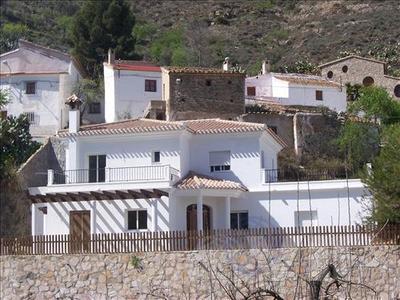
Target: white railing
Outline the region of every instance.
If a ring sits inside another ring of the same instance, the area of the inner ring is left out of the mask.
[[[158,165],[154,166],[143,166],[129,167],[93,169],[87,169],[67,170],[60,172],[56,172],[53,170],[48,170],[48,186],[53,185],[64,184],[97,183],[130,182],[159,181],[167,181],[176,182],[179,178],[179,171],[176,169],[168,165]]]

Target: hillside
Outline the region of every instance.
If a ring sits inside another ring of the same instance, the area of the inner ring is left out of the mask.
[[[265,58],[271,60],[275,70],[300,60],[307,60],[316,64],[333,59],[347,51],[388,59],[392,66],[392,70],[400,67],[400,27],[397,22],[400,11],[399,1],[288,1],[278,0],[256,1],[171,1],[138,0],[131,2],[136,18],[136,26],[134,33],[138,40],[137,50],[144,58],[163,64],[182,64],[212,66],[219,66],[224,57],[229,56],[233,62],[252,73],[258,70],[260,61]],[[65,50],[69,49],[66,31],[70,18],[79,8],[82,1],[69,2],[63,1],[19,1],[1,0],[1,24],[8,22],[26,24],[28,28],[27,39],[56,48]]]

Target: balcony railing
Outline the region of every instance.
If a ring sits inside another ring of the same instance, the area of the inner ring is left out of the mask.
[[[102,183],[125,182],[134,182],[157,181],[176,181],[179,177],[179,171],[168,165],[158,165],[156,166],[143,166],[131,167],[109,168],[86,169],[68,170],[61,172],[54,172],[53,170],[49,170],[48,175],[48,185],[90,183]]]
[[[275,182],[284,182],[307,181],[330,180],[340,179],[353,178],[353,173],[344,169],[328,169],[324,170],[318,169],[306,169],[299,168],[295,169],[262,169],[262,177],[264,183]]]

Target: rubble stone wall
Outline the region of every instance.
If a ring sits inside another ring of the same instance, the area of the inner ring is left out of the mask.
[[[308,282],[317,278],[320,273],[330,265],[338,272],[339,288],[334,283],[328,275],[322,282],[321,298],[327,291],[333,299],[398,299],[400,295],[400,246],[372,246],[368,247],[349,247],[296,249],[208,251],[130,254],[103,254],[44,256],[1,256],[0,299],[12,299],[229,299],[227,293],[235,294],[237,300],[250,293],[271,291],[277,293],[284,299],[309,299],[310,291]]]

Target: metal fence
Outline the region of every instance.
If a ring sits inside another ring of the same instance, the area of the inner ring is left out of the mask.
[[[268,183],[271,182],[284,182],[305,181],[328,180],[340,179],[353,178],[354,173],[347,171],[344,168],[340,169],[327,169],[325,170],[315,169],[290,168],[288,169],[264,169],[264,182]]]

